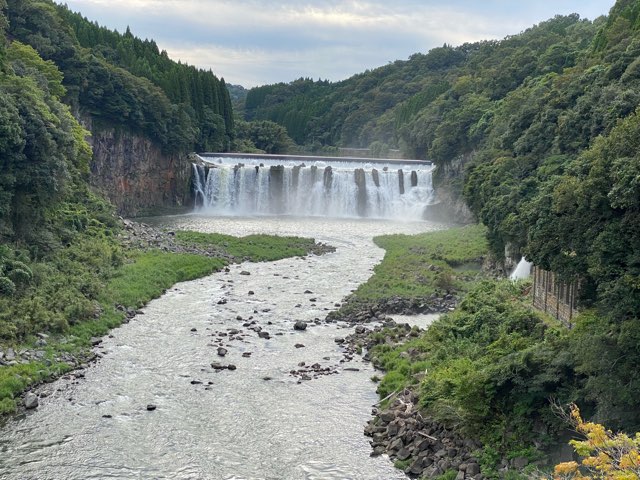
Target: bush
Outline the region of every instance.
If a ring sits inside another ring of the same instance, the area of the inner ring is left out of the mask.
[[[10,279],[6,277],[0,277],[0,295],[9,296],[13,295],[15,293],[16,287],[13,281]]]

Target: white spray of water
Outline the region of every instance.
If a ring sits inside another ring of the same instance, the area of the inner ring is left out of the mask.
[[[532,263],[528,261],[523,257],[515,268],[510,275],[510,279],[514,281],[517,280],[521,280],[529,278],[531,274],[531,270],[533,265]]]

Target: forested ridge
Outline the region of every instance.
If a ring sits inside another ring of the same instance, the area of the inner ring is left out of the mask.
[[[122,34],[100,26],[63,6],[47,0],[9,0],[7,12],[9,36],[36,49],[42,58],[54,62],[63,75],[63,84],[66,90],[65,100],[74,110],[88,113],[97,121],[143,134],[152,139],[170,153],[183,153],[193,151],[224,151],[230,149],[234,134],[234,121],[230,97],[224,81],[217,78],[213,73],[171,60],[165,51],[160,51],[154,41],[138,39],[128,30]]]
[[[488,237],[493,254],[502,259],[506,247],[567,278],[581,277],[583,306],[597,304],[626,318],[640,315],[637,283],[639,251],[638,201],[637,110],[640,100],[640,1],[618,0],[608,16],[591,21],[580,19],[578,15],[558,16],[501,41],[485,41],[453,47],[447,45],[336,83],[307,79],[250,89],[246,99],[246,116],[250,119],[270,119],[285,126],[294,140],[303,143],[366,147],[377,141],[402,149],[406,156],[434,160],[441,168],[460,160],[467,162],[459,193],[479,219],[489,227]]]
[[[105,282],[123,262],[123,250],[115,236],[120,229],[111,205],[89,187],[89,175],[92,152],[87,140],[90,133],[83,128],[76,117],[90,116],[94,128],[109,127],[146,136],[168,152],[185,154],[196,149],[224,150],[229,148],[235,134],[230,99],[225,84],[210,72],[174,62],[151,41],[137,39],[128,31],[122,34],[103,28],[48,0],[1,0],[0,7],[0,341],[23,341],[38,331],[64,332],[71,326],[101,316],[99,297]],[[0,401],[6,396],[0,390]]]

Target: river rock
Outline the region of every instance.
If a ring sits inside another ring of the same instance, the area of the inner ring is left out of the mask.
[[[294,329],[299,331],[303,331],[307,329],[307,323],[299,320],[300,321],[295,322],[294,327]]]
[[[397,454],[397,459],[403,461],[407,459],[411,456],[411,452],[405,447],[399,450]]]
[[[39,404],[39,400],[38,396],[31,392],[29,392],[25,395],[23,403],[26,409],[33,409],[37,408]]]
[[[466,472],[467,476],[474,476],[480,473],[480,468],[478,464],[476,463],[469,463],[466,468]]]
[[[227,367],[228,370],[233,371],[237,369],[236,365],[232,364],[229,364]]]
[[[157,406],[153,404],[149,404],[146,406],[146,410],[149,411],[153,411],[157,409]]]
[[[305,348],[305,345],[303,344],[297,343],[296,345],[295,343],[295,348],[299,349],[300,348]]]
[[[382,412],[379,416],[380,420],[385,423],[387,423],[392,422],[395,418],[395,414],[393,411],[389,410],[389,411]]]
[[[96,346],[103,342],[101,337],[91,337],[90,342],[92,346]]]
[[[240,275],[247,276],[251,275],[250,272],[246,271],[242,271],[241,270]]]
[[[258,334],[259,338],[268,339],[270,339],[271,338],[269,332],[265,331],[259,331]]]
[[[529,460],[525,457],[516,457],[511,460],[511,466],[518,470],[521,470],[529,464]]]
[[[227,356],[225,355],[229,352],[228,351],[226,348],[222,347],[218,347],[217,352],[218,355],[222,357]]]

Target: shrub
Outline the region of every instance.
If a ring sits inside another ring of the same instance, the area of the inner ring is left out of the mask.
[[[0,277],[0,295],[9,296],[13,295],[15,293],[16,287],[13,281],[10,279],[6,277]]]

